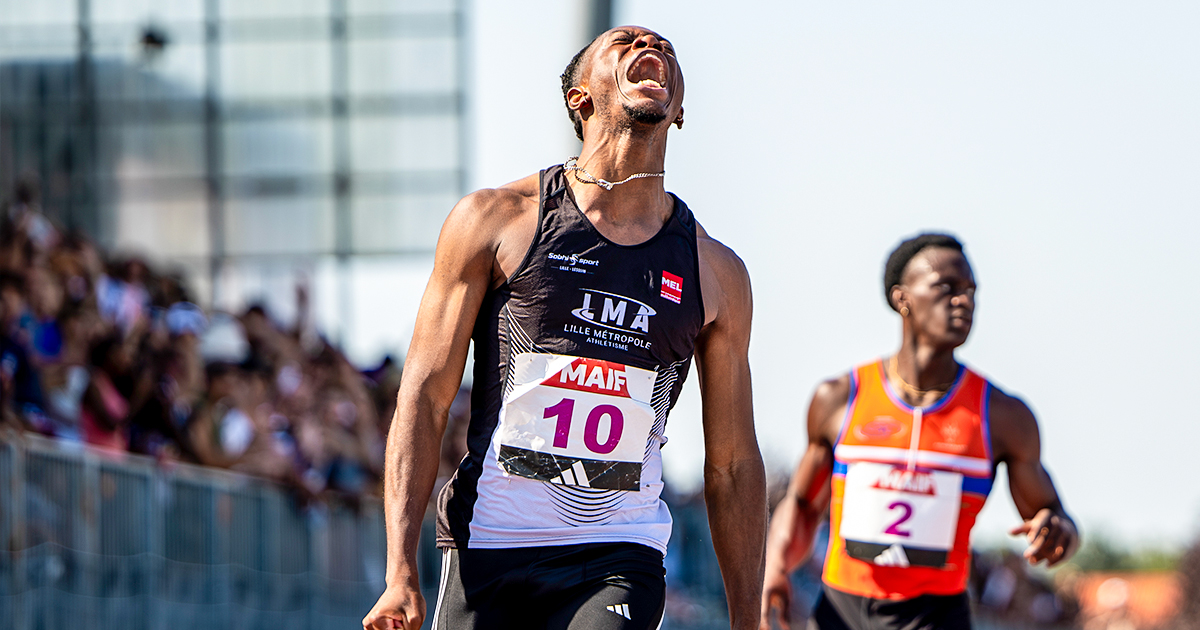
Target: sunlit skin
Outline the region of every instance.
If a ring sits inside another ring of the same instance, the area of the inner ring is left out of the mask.
[[[932,247],[920,251],[905,267],[900,284],[892,287],[890,298],[901,318],[901,346],[895,354],[898,375],[886,374],[894,388],[911,406],[926,406],[938,401],[960,368],[954,351],[966,341],[971,331],[976,303],[976,282],[967,258],[954,249]],[[834,448],[850,396],[849,374],[823,382],[812,397],[807,416],[809,443],[793,475],[787,492],[772,517],[767,549],[760,629],[768,630],[773,617],[782,628],[790,628],[792,593],[788,575],[810,557],[816,532],[829,506]],[[1023,555],[1032,564],[1057,565],[1070,557],[1078,547],[1079,535],[1072,519],[1066,514],[1050,477],[1040,462],[1040,440],[1036,418],[1024,402],[993,387],[989,399],[992,451],[996,462],[1006,464],[1012,497],[1024,522],[1010,530],[1010,534],[1024,536],[1028,544]],[[919,393],[898,385],[896,377],[919,390],[930,390]]]
[[[580,74],[580,85],[567,92],[567,103],[582,117],[584,140],[578,163],[593,176],[610,181],[619,181],[635,173],[658,173],[664,170],[667,134],[673,122],[682,120],[684,88],[683,76],[670,42],[652,31],[640,27],[626,26],[613,29],[597,39],[592,45]],[[579,206],[593,223],[619,244],[633,244],[645,241],[656,233],[672,212],[673,203],[659,178],[635,179],[608,191],[568,176],[568,182]],[[661,122],[654,124],[635,122],[629,115],[630,110],[662,116]],[[644,75],[654,75],[663,80],[660,87],[630,80]]]
[[[426,603],[420,592],[416,561],[421,521],[436,478],[440,446],[449,410],[460,383],[477,314],[487,291],[502,285],[523,261],[537,230],[540,179],[537,173],[499,188],[476,191],[459,202],[445,221],[436,249],[434,269],[421,303],[388,438],[384,496],[388,541],[386,590],[362,622],[365,630],[417,629],[426,615]],[[732,628],[757,628],[766,530],[765,474],[754,431],[748,349],[753,305],[749,278],[741,259],[698,226],[699,270],[705,322],[694,349],[703,406],[702,418],[705,446],[705,491],[713,540],[725,584]],[[568,106],[582,117],[583,143],[578,163],[596,177],[615,182],[635,173],[662,173],[669,129],[682,121],[683,78],[671,43],[649,29],[630,26],[613,29],[600,36],[585,54],[578,86],[567,91]],[[609,190],[566,176],[577,205],[603,237],[622,246],[643,243],[658,233],[674,209],[661,177],[636,179]]]
[[[897,356],[900,377],[916,388],[926,390],[952,381],[960,368],[954,357],[954,351],[966,341],[970,333],[974,314],[976,285],[970,265],[960,252],[944,248],[930,248],[915,256],[906,267],[901,277],[902,284],[892,288],[892,300],[897,309],[908,308],[908,317],[902,317],[902,344]],[[922,399],[908,401],[915,406],[930,404],[942,395],[942,391],[930,391]],[[905,396],[913,396],[912,392],[905,392]]]

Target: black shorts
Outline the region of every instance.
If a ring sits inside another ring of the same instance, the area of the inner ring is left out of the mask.
[[[971,630],[969,597],[965,592],[952,596],[925,595],[905,600],[887,600],[875,599],[849,594],[824,585],[810,619],[808,630]]]
[[[661,623],[665,602],[665,572],[662,553],[652,548],[634,543],[599,543],[562,546],[500,549],[446,549],[444,555],[438,600],[433,615],[433,630],[507,629],[598,630],[654,630]]]

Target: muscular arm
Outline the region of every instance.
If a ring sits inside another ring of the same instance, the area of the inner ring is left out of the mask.
[[[435,256],[434,269],[420,305],[397,400],[397,407],[387,439],[384,467],[384,504],[387,534],[387,590],[363,622],[364,628],[415,630],[421,626],[425,610],[417,575],[416,558],[421,522],[436,478],[442,437],[445,430],[448,411],[459,388],[475,319],[487,290],[497,282],[523,235],[518,224],[522,209],[520,196],[510,191],[481,191],[465,198],[453,210],[443,226]]]
[[[833,466],[833,444],[849,398],[850,382],[848,375],[821,383],[809,404],[807,423],[809,445],[794,473],[786,493],[773,514],[767,545],[761,623],[763,628],[769,627],[770,608],[777,607],[780,626],[787,628],[790,615],[791,592],[789,574],[811,555],[816,532],[830,501],[830,482]]]
[[[1052,481],[1040,460],[1040,439],[1037,421],[1030,409],[1019,399],[992,388],[990,399],[992,437],[996,459],[1006,464],[1009,478],[1011,495],[1024,523],[1009,532],[1015,535],[1025,535],[1030,544],[1024,554],[1032,565],[1045,559],[1050,567],[1069,558],[1078,547],[1079,536],[1073,520],[1066,513]]]
[[[705,496],[712,538],[724,581],[732,628],[757,628],[757,606],[761,587],[766,519],[765,472],[754,430],[748,350],[752,309],[749,278],[740,260],[730,251],[714,241],[701,238],[701,268],[706,314],[713,316],[697,340],[696,355],[702,400],[705,449]]]
[[[494,249],[482,227],[484,213],[471,207],[469,197],[455,209],[447,220],[438,243],[434,269],[421,302],[398,396],[396,412],[387,438],[385,461],[385,504],[388,544],[387,581],[416,580],[414,563],[421,520],[435,479],[441,440],[449,407],[460,384],[475,317],[490,282]]]

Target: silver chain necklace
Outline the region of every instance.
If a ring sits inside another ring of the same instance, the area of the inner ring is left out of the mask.
[[[620,181],[612,182],[593,176],[581,166],[577,164],[578,156],[574,156],[567,159],[563,165],[564,170],[573,171],[577,180],[586,183],[596,184],[609,192],[615,186],[637,179],[651,177],[665,177],[665,171],[657,173],[636,173]]]

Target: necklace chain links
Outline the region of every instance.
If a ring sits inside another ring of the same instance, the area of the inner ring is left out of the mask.
[[[900,374],[898,368],[898,361],[896,355],[892,355],[889,361],[889,366],[891,374],[895,377],[899,385],[913,395],[920,396],[934,392],[944,393],[954,384],[953,380],[947,383],[935,385],[927,389],[920,389],[906,382]]]
[[[595,184],[603,188],[607,191],[611,191],[613,187],[630,181],[636,179],[652,177],[665,177],[665,171],[657,173],[636,173],[620,181],[612,182],[593,176],[585,169],[577,164],[578,156],[569,157],[564,163],[562,167],[566,170],[573,171],[577,180],[586,183]]]

